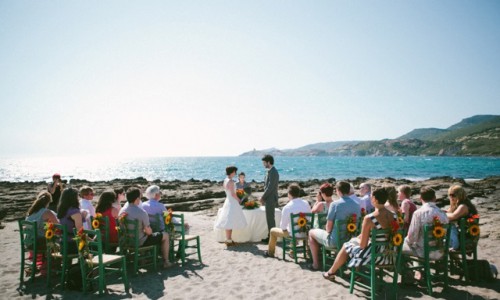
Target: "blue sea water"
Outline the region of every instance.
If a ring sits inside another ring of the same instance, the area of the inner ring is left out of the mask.
[[[260,157],[185,157],[139,158],[81,157],[83,158],[54,158],[0,159],[0,181],[50,181],[52,173],[59,172],[64,179],[85,179],[93,181],[118,179],[131,179],[139,177],[143,177],[149,180],[174,180],[205,179],[221,181],[225,176],[225,166],[234,165],[247,174],[247,181],[263,181],[265,173]],[[469,179],[478,179],[500,174],[500,158],[492,157],[275,157],[275,165],[279,171],[281,180],[298,180],[334,178],[339,179],[352,179],[357,177],[380,178],[390,177],[414,180],[422,180],[438,176],[448,176]]]

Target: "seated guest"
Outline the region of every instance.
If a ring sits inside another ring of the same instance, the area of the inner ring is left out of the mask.
[[[388,198],[385,204],[385,207],[390,211],[397,214],[397,213],[401,213],[401,210],[397,201],[398,197],[397,192],[395,187],[391,185],[389,185],[384,187],[384,189],[386,189],[388,196]]]
[[[80,204],[78,200],[78,191],[74,188],[66,188],[62,193],[57,213],[57,218],[60,220],[60,224],[65,226],[67,231],[68,253],[72,254],[76,254],[78,251],[76,242],[73,240],[75,236],[74,234],[74,230],[79,231],[83,226],[83,220],[85,219],[87,212],[81,212],[80,208]]]
[[[38,245],[45,245],[45,229],[44,227],[46,222],[50,222],[55,224],[60,223],[56,216],[54,212],[49,209],[48,208],[52,200],[51,194],[46,191],[41,191],[37,196],[34,202],[28,211],[27,215],[26,220],[32,222],[37,222],[37,235],[38,237],[37,241]]]
[[[139,232],[139,244],[142,246],[161,245],[162,256],[164,260],[163,267],[166,268],[173,266],[174,264],[169,262],[169,235],[165,232],[153,232],[150,225],[148,214],[138,206],[141,202],[141,191],[137,188],[133,187],[128,190],[126,194],[127,201],[129,205],[127,207],[120,215],[126,213],[127,220],[138,220]]]
[[[401,210],[404,215],[404,229],[408,230],[414,212],[417,208],[415,204],[409,199],[411,195],[411,189],[409,185],[401,185],[398,189],[399,193],[398,194],[398,198],[401,202]]]
[[[455,250],[459,249],[459,240],[457,226],[456,221],[463,217],[469,218],[478,213],[476,208],[467,197],[465,190],[459,185],[452,185],[448,191],[448,195],[450,199],[450,206],[446,214],[450,222],[454,221],[453,222],[453,226],[451,226],[450,239],[450,248]]]
[[[109,221],[109,243],[118,243],[118,234],[116,228],[116,220],[118,217],[119,210],[114,207],[112,203],[115,203],[116,197],[116,193],[112,190],[106,190],[100,195],[96,209],[96,212],[102,214],[102,216],[107,216]]]
[[[245,179],[246,176],[244,172],[240,172],[238,176],[238,180],[236,183],[236,189],[241,189],[245,191],[247,195],[247,197],[252,194],[252,189],[250,185],[250,183],[246,182]],[[244,200],[246,199],[242,199],[242,201]]]
[[[330,280],[334,280],[336,271],[349,260],[348,267],[358,267],[371,263],[371,247],[370,238],[372,229],[386,229],[391,227],[391,223],[397,219],[397,215],[386,209],[385,205],[384,205],[387,199],[387,193],[385,189],[381,188],[374,190],[371,197],[372,204],[375,208],[374,212],[369,214],[364,217],[362,225],[362,231],[360,235],[343,244],[343,245],[336,257],[332,266],[326,273],[322,273],[324,278]],[[388,264],[393,263],[393,255],[389,253],[389,255],[381,257],[377,264]],[[388,250],[384,247],[380,247],[377,252],[382,253]],[[384,235],[380,238],[386,239],[389,238]]]
[[[368,183],[362,183],[360,186],[360,195],[362,196],[360,199],[360,205],[361,209],[365,209],[367,213],[371,212],[375,209],[374,208],[371,202],[371,185]]]
[[[350,188],[348,196],[352,199],[359,205],[360,205],[361,201],[361,200],[355,193],[355,189],[352,183],[350,183]]]
[[[345,221],[351,215],[356,214],[359,218],[360,214],[360,205],[348,196],[350,189],[350,184],[344,181],[339,181],[336,185],[337,194],[340,199],[335,201],[330,205],[327,216],[326,230],[320,229],[314,229],[309,231],[309,245],[313,260],[311,268],[315,270],[319,269],[319,251],[321,245],[334,250],[337,246],[337,241],[342,237],[338,237],[334,229],[335,220]]]
[[[320,190],[316,196],[316,201],[311,211],[313,213],[327,213],[330,206],[333,201],[332,197],[334,189],[332,185],[328,183],[325,183],[320,186]],[[313,228],[320,228],[319,222],[319,218],[315,218]]]
[[[268,247],[268,251],[265,251],[264,256],[269,257],[274,257],[276,244],[278,237],[289,237],[292,229],[293,224],[291,224],[291,214],[306,213],[310,213],[311,209],[309,203],[303,199],[299,198],[301,189],[299,185],[295,183],[289,185],[288,190],[288,196],[289,202],[283,207],[282,213],[280,227],[273,227],[270,232],[270,235]]]
[[[126,198],[124,189],[122,188],[115,188],[114,191],[115,195],[116,193],[116,198],[114,204],[113,202],[113,207],[114,207],[119,211],[122,207],[122,202],[126,202]]]
[[[141,194],[141,198],[138,207],[142,209],[143,207],[142,194],[144,190],[142,186],[141,185],[137,185],[134,187],[138,188]],[[120,215],[126,210],[129,205],[129,203],[127,200],[121,209],[120,208],[119,215]]]
[[[84,229],[88,230],[93,228],[92,227],[90,223],[90,217],[95,217],[95,209],[93,204],[92,201],[94,197],[94,191],[91,187],[87,186],[83,186],[80,190],[80,198],[81,196],[80,205],[80,209],[83,210],[87,211],[88,213],[86,217],[83,221]]]
[[[163,221],[162,223],[163,218],[163,214],[166,210],[165,205],[159,202],[161,198],[161,193],[160,188],[156,185],[152,185],[147,188],[145,193],[148,200],[143,203],[142,208],[149,214],[150,224],[155,224],[160,219],[157,230],[161,232],[165,230],[165,225]],[[161,215],[158,220],[156,215]]]

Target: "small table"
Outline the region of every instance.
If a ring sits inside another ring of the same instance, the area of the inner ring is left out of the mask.
[[[247,222],[247,227],[243,229],[233,230],[232,235],[232,240],[239,243],[248,242],[259,242],[263,239],[268,237],[268,230],[265,211],[265,207],[262,206],[258,208],[251,210],[243,209],[244,216]],[[218,242],[223,242],[226,240],[225,231],[224,229],[218,229],[214,227],[214,231]],[[276,226],[280,226],[281,216],[281,210],[277,208],[275,210],[275,216]],[[221,211],[221,210],[220,208],[218,211],[217,218]]]

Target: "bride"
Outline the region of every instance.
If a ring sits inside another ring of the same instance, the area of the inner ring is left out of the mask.
[[[236,175],[237,169],[235,166],[228,166],[226,169],[227,178],[224,181],[223,186],[226,194],[226,198],[221,211],[215,223],[215,227],[219,229],[225,229],[226,235],[226,239],[225,244],[228,246],[234,246],[235,244],[232,240],[232,229],[241,229],[247,226],[246,220],[240,205],[240,200],[236,194],[235,184],[232,178]]]

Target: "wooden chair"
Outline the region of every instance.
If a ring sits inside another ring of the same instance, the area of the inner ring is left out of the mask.
[[[395,294],[393,299],[397,299],[398,280],[399,264],[397,263],[400,259],[403,239],[403,235],[404,231],[401,229],[395,232],[395,234],[401,234],[401,244],[395,248],[391,243],[390,236],[392,229],[372,229],[371,232],[370,263],[363,266],[351,268],[350,291],[352,295],[355,284],[361,286],[370,290],[372,300],[376,299],[375,295],[379,288],[384,285],[390,285],[390,289],[383,289],[392,291]],[[375,264],[379,261],[388,258],[389,262],[386,264]],[[384,280],[384,276],[388,276],[392,278],[392,282],[388,283]],[[359,278],[363,278],[369,281],[369,284],[364,283],[357,280]],[[382,251],[376,251],[379,249],[386,249]]]
[[[99,293],[101,296],[106,288],[106,275],[120,273],[125,288],[125,292],[128,293],[129,287],[126,269],[126,258],[121,255],[116,255],[104,254],[100,229],[95,230],[83,230],[83,232],[87,237],[86,242],[88,245],[88,253],[93,256],[89,257],[86,257],[84,252],[85,248],[79,249],[79,259],[82,276],[82,282],[83,292],[85,293],[90,283],[94,281],[98,281]]]
[[[448,288],[448,258],[449,250],[450,224],[443,224],[441,225],[445,231],[445,234],[441,242],[433,236],[434,225],[430,224],[426,224],[424,227],[424,258],[420,257],[403,254],[401,256],[401,262],[405,270],[419,270],[424,272],[429,295],[432,296],[432,280],[441,278],[444,284],[444,288]],[[438,251],[443,253],[442,258],[433,261],[430,257],[430,252]],[[416,266],[405,266],[406,261],[416,264]],[[433,274],[431,271],[433,269]]]
[[[110,224],[108,216],[102,216],[102,220],[104,224],[99,228],[101,232],[102,242],[103,242],[104,252],[107,254],[115,254],[117,248],[119,244],[117,243],[112,243],[110,240]],[[93,223],[94,217],[90,216],[91,224]]]
[[[176,256],[180,256],[182,262],[182,266],[184,266],[187,256],[197,254],[200,264],[202,263],[201,252],[201,248],[200,237],[197,235],[189,235],[185,233],[185,229],[184,214],[172,214],[172,221],[174,225],[174,236],[170,238],[170,260],[174,261]],[[189,246],[189,241],[195,241],[196,245]],[[197,249],[193,252],[187,252],[186,249]],[[177,223],[173,221],[177,219],[181,221]],[[176,245],[178,250],[175,251]],[[172,233],[167,231],[170,235]]]
[[[30,282],[33,284],[37,270],[37,260],[39,256],[40,247],[37,242],[38,238],[38,231],[37,222],[33,222],[22,220],[18,221],[20,235],[21,249],[21,255],[20,278],[20,285],[24,285],[24,281],[25,271],[30,277]],[[29,256],[31,251],[31,257]]]
[[[163,216],[160,214],[156,214],[154,215],[148,214],[150,222],[150,227],[152,228],[153,232],[159,232],[161,231],[161,227],[160,223],[163,222]]]
[[[52,275],[53,271],[56,275],[60,275],[60,281],[61,289],[65,290],[67,275],[69,268],[72,264],[73,260],[78,258],[78,253],[70,254],[68,252],[68,235],[67,231],[66,226],[59,224],[53,224],[55,233],[57,232],[52,239],[52,242],[47,242],[47,286],[50,287]]]
[[[328,248],[322,245],[321,248],[323,260],[323,269],[325,272],[334,261],[338,251],[342,248],[342,245],[353,237],[357,236],[360,231],[360,219],[358,217],[356,227],[357,225],[356,231],[351,234],[347,234],[347,228],[348,220],[335,220],[333,231],[334,230],[337,237],[337,242],[335,248]],[[345,267],[343,265],[339,270],[342,278],[345,271]]]
[[[327,213],[316,213],[314,219],[314,228],[317,229],[325,229],[326,224],[327,220]]]
[[[141,260],[141,267],[144,267],[152,265],[156,271],[157,269],[157,255],[158,257],[157,247],[154,245],[144,247],[139,245],[139,229],[138,220],[132,220],[126,219],[120,223],[119,238],[119,246],[121,255],[131,259],[134,265],[134,274],[137,274],[139,269],[139,263]]]
[[[459,226],[458,230],[458,234],[460,246],[459,251],[449,251],[450,259],[450,272],[453,273],[460,271],[460,278],[464,278],[466,282],[471,281],[471,277],[469,273],[469,269],[467,263],[467,255],[472,255],[472,261],[477,262],[477,248],[479,236],[475,238],[471,236],[467,231],[468,230],[467,219],[462,217],[458,222]],[[479,218],[475,218],[473,224],[479,226]],[[474,278],[477,278],[477,270],[475,267],[474,272]]]
[[[308,244],[308,230],[311,229],[314,222],[314,213],[304,213],[294,214],[292,213],[290,217],[291,223],[291,227],[292,231],[290,237],[283,237],[282,242],[283,256],[283,260],[286,261],[286,256],[287,248],[292,250],[294,258],[295,263],[298,263],[298,254],[303,253],[305,259],[307,260]],[[307,221],[305,227],[307,232],[300,232],[298,227],[297,222],[301,214],[303,214]],[[300,240],[302,242],[300,246],[299,244]],[[303,234],[303,236],[300,235]]]

